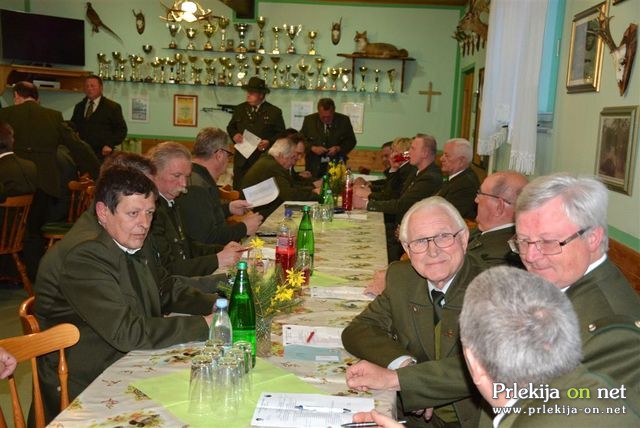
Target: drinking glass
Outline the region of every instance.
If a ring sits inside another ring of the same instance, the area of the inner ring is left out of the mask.
[[[232,419],[236,417],[239,405],[238,392],[237,364],[236,359],[230,356],[225,356],[220,359],[217,371],[215,395],[215,403],[217,411],[217,415],[222,419]]]
[[[308,286],[310,282],[310,278],[312,269],[312,259],[310,254],[308,250],[302,248],[298,249],[296,257],[296,270],[303,272],[304,276],[304,284],[302,285]]]
[[[194,414],[205,415],[213,412],[214,370],[211,357],[203,354],[198,354],[192,360],[190,373],[189,396],[189,412]]]

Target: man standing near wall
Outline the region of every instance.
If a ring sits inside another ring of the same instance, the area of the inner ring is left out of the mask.
[[[128,129],[119,104],[103,96],[103,83],[100,77],[93,75],[86,78],[84,85],[85,98],[75,106],[71,120],[79,134],[80,138],[91,146],[99,159],[103,159],[111,153],[116,145],[120,145],[126,137]]]

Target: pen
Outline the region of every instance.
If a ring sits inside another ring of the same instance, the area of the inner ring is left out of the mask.
[[[346,428],[375,427],[379,425],[375,422],[358,422],[354,423],[349,423],[343,424],[340,426]],[[400,420],[402,421],[397,421],[397,423],[402,424],[406,424],[406,420]]]
[[[320,406],[304,405],[295,405],[295,409],[303,411],[305,410],[312,411],[332,413],[351,413],[350,409],[343,408],[327,407]]]
[[[306,343],[310,343],[315,334],[315,331],[311,331],[308,336],[306,340]]]

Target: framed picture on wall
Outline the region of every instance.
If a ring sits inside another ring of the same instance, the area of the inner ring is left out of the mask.
[[[596,160],[596,174],[609,189],[618,192],[631,195],[635,160],[637,147],[636,147],[638,131],[638,106],[605,107],[600,114],[599,129]]]
[[[198,97],[195,95],[184,95],[174,94],[173,117],[173,126],[197,127],[198,107]]]
[[[132,96],[130,99],[130,121],[135,122],[147,123],[149,120],[149,104],[148,97],[144,96]]]
[[[602,61],[604,50],[604,42],[595,32],[599,27],[597,18],[600,13],[607,14],[607,2],[605,1],[575,15],[573,21],[570,42],[569,60],[567,71],[567,81],[566,85],[568,93],[588,92],[599,91]]]

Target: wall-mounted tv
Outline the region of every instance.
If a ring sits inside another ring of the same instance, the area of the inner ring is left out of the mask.
[[[13,11],[0,9],[0,48],[4,62],[18,63],[24,65],[35,65],[48,66],[52,64],[85,66],[84,20],[81,20]]]

